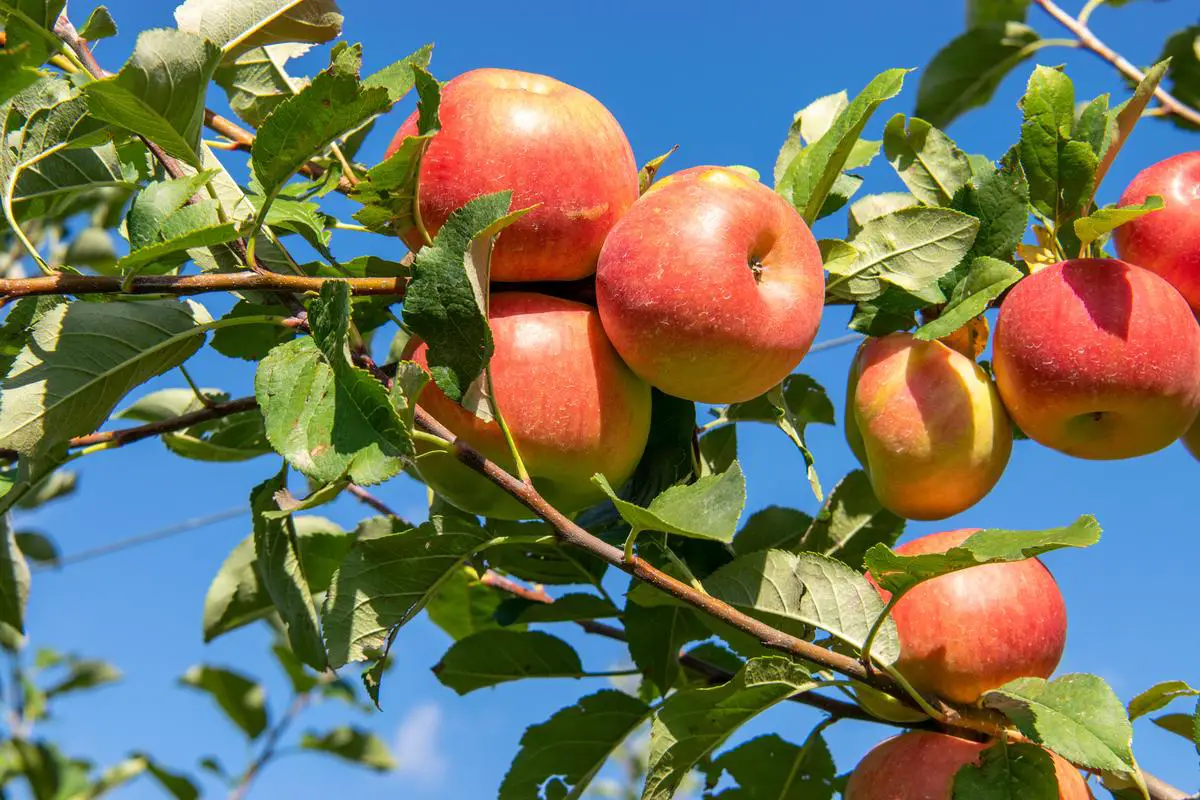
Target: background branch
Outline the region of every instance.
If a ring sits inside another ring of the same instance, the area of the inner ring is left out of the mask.
[[[1119,71],[1135,83],[1141,82],[1145,78],[1145,73],[1115,51],[1096,36],[1086,24],[1087,16],[1082,15],[1082,20],[1072,17],[1052,0],[1033,0],[1043,10],[1071,32],[1077,39],[1081,46],[1111,64]],[[1193,109],[1176,98],[1160,86],[1155,90],[1154,95],[1167,111],[1196,126],[1200,126],[1200,111]]]
[[[353,295],[388,295],[403,298],[408,279],[401,277],[326,278],[253,271],[227,273],[205,273],[197,275],[148,275],[125,279],[119,276],[74,275],[65,273],[27,278],[0,279],[0,294],[6,301],[25,296],[48,295],[121,294],[143,295],[149,294],[192,295],[206,293],[250,290],[289,293],[318,292],[327,280],[339,280],[348,284]]]

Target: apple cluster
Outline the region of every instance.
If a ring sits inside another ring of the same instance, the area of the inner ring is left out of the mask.
[[[1163,161],[1140,173],[1123,196],[1121,206],[1137,206],[1154,194],[1164,198],[1166,207],[1117,227],[1113,238],[1121,259],[1081,258],[1038,268],[1010,290],[1000,306],[993,343],[994,381],[976,362],[974,344],[921,340],[906,332],[869,340],[861,347],[852,365],[846,421],[849,444],[867,471],[882,505],[909,519],[937,520],[962,512],[983,498],[998,482],[1011,454],[1013,423],[1034,441],[1068,455],[1089,459],[1125,459],[1158,451],[1181,437],[1196,454],[1200,428],[1190,429],[1200,412],[1200,328],[1194,314],[1200,307],[1200,236],[1192,231],[1200,205],[1200,153],[1188,153]]]
[[[418,247],[460,207],[481,194],[512,189],[514,207],[530,209],[497,238],[492,253],[489,319],[494,341],[490,393],[535,484],[547,501],[567,514],[604,500],[590,478],[600,472],[616,487],[632,476],[650,434],[651,388],[698,403],[732,403],[756,398],[788,377],[812,345],[825,299],[820,251],[805,221],[787,201],[739,168],[694,167],[639,190],[639,174],[628,141],[614,117],[592,96],[546,76],[482,68],[459,76],[443,88],[440,132],[431,142],[420,167],[419,226],[402,234],[409,247]],[[1014,424],[1031,438],[1065,454],[1092,459],[1128,458],[1159,450],[1185,434],[1200,410],[1200,235],[1188,219],[1200,212],[1200,152],[1157,164],[1138,177],[1124,197],[1125,205],[1163,194],[1168,210],[1130,222],[1115,237],[1122,259],[1079,259],[1042,267],[1011,289],[1000,306],[994,339],[994,378],[976,362],[982,348],[974,335],[925,342],[906,332],[866,340],[853,361],[848,388],[847,437],[883,506],[909,519],[940,520],[968,509],[995,487],[1010,457]],[[1040,561],[976,566],[927,581],[903,596],[891,609],[900,644],[899,671],[916,690],[965,705],[1019,677],[1049,678],[1061,659],[1067,632],[1066,608],[1057,583]],[[959,769],[978,762],[985,744],[917,730],[885,741],[860,762],[845,790],[849,800],[948,797]],[[471,513],[514,520],[528,516],[526,509],[447,453],[423,445],[416,464],[422,478],[451,503]],[[496,420],[479,417],[429,384],[418,402],[456,435],[496,462],[513,466],[507,434]],[[914,723],[923,716],[894,698],[860,685],[857,700],[872,714],[893,722]],[[957,530],[926,536],[897,549],[906,556],[947,551],[975,531]],[[1054,755],[1060,798],[1089,798],[1085,781],[1068,763]],[[595,303],[566,299],[548,284],[586,281]],[[426,346],[414,339],[405,356],[426,365]],[[400,128],[393,147],[417,131],[415,115]]]
[[[754,399],[787,377],[807,352],[817,331],[823,306],[824,275],[819,248],[806,223],[788,202],[742,170],[701,166],[666,177],[639,196],[639,173],[625,134],[607,109],[587,93],[548,77],[501,69],[478,69],[459,76],[444,86],[439,112],[442,128],[425,153],[419,172],[419,214],[422,227],[401,232],[407,245],[417,247],[467,201],[484,194],[512,189],[512,207],[529,210],[497,236],[491,256],[489,317],[494,343],[490,390],[524,464],[541,495],[566,514],[605,500],[590,478],[599,472],[615,487],[629,480],[645,448],[650,430],[651,387],[694,402],[723,403]],[[530,511],[446,453],[423,446],[416,463],[422,478],[451,503],[471,513],[506,519],[527,518]],[[424,390],[418,402],[457,436],[503,466],[514,466],[502,428],[455,403],[432,384]],[[582,303],[551,293],[524,290],[569,281],[587,281],[596,303]],[[416,114],[399,129],[389,154],[417,130]],[[426,346],[413,340],[405,356],[426,365]]]

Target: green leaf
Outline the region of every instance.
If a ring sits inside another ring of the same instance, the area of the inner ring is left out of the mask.
[[[1174,713],[1161,716],[1151,720],[1156,726],[1187,739],[1195,744],[1198,752],[1200,752],[1200,704],[1194,714]]]
[[[389,531],[372,538],[359,537],[335,575],[324,602],[323,622],[331,666],[338,668],[352,661],[362,661],[381,648],[392,628],[405,624],[419,613],[443,582],[449,579],[465,560],[488,546],[490,535],[471,518],[457,516],[436,516],[416,529],[406,528],[399,520],[383,520]]]
[[[300,555],[299,538],[291,517],[273,519],[265,516],[265,512],[278,510],[277,493],[286,489],[286,466],[276,476],[265,481],[251,491],[250,500],[254,531],[255,567],[263,587],[281,617],[292,651],[305,663],[319,671],[326,669],[327,659],[321,636],[321,625]]]
[[[792,190],[790,200],[808,223],[815,221],[836,181],[850,158],[854,147],[871,115],[884,101],[897,95],[902,87],[905,70],[893,69],[880,74],[846,107],[818,140],[801,151],[787,168],[785,179]]]
[[[388,91],[389,102],[395,104],[413,89],[417,79],[417,69],[427,70],[434,45],[427,44],[408,56],[365,78],[362,83],[369,88],[382,87]]]
[[[723,473],[704,477],[691,484],[670,487],[644,508],[619,498],[602,474],[596,474],[592,479],[611,499],[621,516],[637,531],[656,531],[694,538],[731,542],[739,519],[745,505],[745,481],[739,463],[735,460],[730,469]]]
[[[335,49],[331,65],[294,96],[279,103],[261,125],[251,150],[253,171],[268,197],[273,197],[292,175],[309,160],[321,154],[340,136],[358,127],[389,106],[388,90],[382,87],[366,88],[358,79],[361,63],[361,45]]]
[[[231,59],[227,58],[214,74],[214,81],[225,90],[234,113],[256,129],[277,106],[307,84],[307,79],[292,78],[287,71],[287,62],[308,52],[310,45],[286,43],[254,48],[241,53]]]
[[[25,633],[24,622],[30,584],[30,571],[24,555],[19,548],[12,529],[9,516],[5,514],[0,519],[0,586],[0,624],[10,627],[21,634]]]
[[[1170,93],[1177,99],[1193,109],[1200,109],[1200,25],[1192,25],[1173,34],[1166,40],[1162,54],[1159,59],[1160,64],[1169,58],[1170,62],[1165,78],[1170,82]],[[1171,115],[1170,120],[1182,128],[1194,130],[1195,126],[1176,115]]]
[[[798,549],[815,552],[837,559],[858,571],[862,569],[865,555],[870,548],[878,544],[891,546],[904,531],[905,520],[882,507],[875,495],[866,472],[854,469],[834,489],[824,507],[798,544]]]
[[[883,142],[885,155],[909,190],[922,204],[933,206],[948,206],[953,198],[967,183],[972,175],[967,157],[946,134],[924,120],[917,118],[908,119],[902,114],[897,114],[886,124]]]
[[[835,297],[857,301],[869,300],[879,297],[890,285],[916,293],[935,285],[938,279],[958,264],[970,249],[980,227],[979,219],[950,209],[918,207],[900,210],[866,222],[850,243],[856,252],[853,258],[843,257],[825,264],[831,275],[826,286],[827,293]]]
[[[6,0],[0,3],[0,10],[6,17],[3,24],[7,35],[6,49],[26,46],[30,61],[37,64],[44,62],[51,53],[59,51],[60,43],[52,30],[59,16],[65,10],[66,0]]]
[[[14,535],[18,549],[25,558],[49,566],[60,566],[61,554],[58,547],[53,540],[42,534],[30,531],[17,531]]]
[[[1047,751],[1038,746],[1025,743],[1010,744],[1002,738],[981,753],[979,765],[968,764],[960,769],[954,779],[953,797],[957,800],[1058,800],[1060,795],[1053,759]]]
[[[709,594],[794,635],[805,636],[809,627],[819,628],[860,651],[876,620],[884,610],[884,604],[875,588],[858,572],[836,560],[811,552],[795,554],[779,550],[766,550],[742,556],[705,578],[703,584]],[[894,623],[889,619],[884,623],[872,646],[872,656],[883,663],[893,663],[899,655],[899,643]]]
[[[212,320],[203,307],[191,301],[159,300],[152,301],[95,303],[73,302],[56,306],[37,318],[0,391],[0,445],[27,455],[46,451],[74,436],[94,432],[130,389],[181,364],[201,346],[204,326]]]
[[[452,213],[439,231],[433,244],[418,251],[413,264],[413,277],[406,290],[404,304],[404,320],[407,326],[428,345],[426,358],[434,380],[446,395],[462,402],[469,389],[486,367],[494,348],[486,316],[490,253],[493,236],[516,217],[510,213],[511,191],[477,197]]]
[[[263,361],[274,347],[296,337],[295,329],[271,323],[265,323],[260,325],[240,325],[221,328],[214,333],[210,343],[215,350],[225,356],[250,361]],[[277,305],[264,305],[240,299],[222,319],[227,319],[278,314],[280,309]]]
[[[187,260],[186,250],[223,244],[239,237],[238,227],[233,222],[221,221],[216,200],[206,199],[191,205],[191,199],[215,177],[215,171],[203,171],[189,177],[152,183],[136,195],[126,220],[131,252],[117,261],[117,270],[123,274],[146,273],[162,274],[177,268]]]
[[[266,729],[268,721],[264,690],[261,685],[236,672],[206,665],[197,665],[188,669],[180,680],[180,684],[208,693],[230,720],[251,739],[255,739]]]
[[[25,510],[30,510],[41,506],[47,503],[74,493],[77,487],[78,477],[77,473],[65,470],[58,470],[48,476],[17,502],[16,507]]]
[[[1175,700],[1181,698],[1200,697],[1200,690],[1194,689],[1185,682],[1178,680],[1173,680],[1160,683],[1143,692],[1130,701],[1128,708],[1128,713],[1131,720],[1135,720],[1150,713],[1160,710]]]
[[[527,728],[521,739],[521,746],[499,790],[499,800],[520,800],[552,796],[573,800],[580,797],[614,751],[641,725],[651,712],[650,707],[634,697],[614,690],[605,690],[581,698],[576,704],[560,709],[544,722]]]
[[[607,563],[576,548],[564,546],[552,541],[526,543],[536,537],[553,537],[552,529],[543,522],[523,523],[494,520],[487,520],[487,529],[493,537],[515,537],[524,541],[501,543],[487,549],[486,558],[489,566],[521,580],[549,585],[592,584],[600,580],[607,568]]]
[[[95,117],[144,136],[169,154],[199,169],[203,166],[200,151],[201,132],[203,123],[205,92],[221,58],[220,48],[204,38],[174,29],[151,29],[140,34],[132,56],[116,76],[87,84],[82,90],[90,111]]]
[[[917,198],[910,194],[901,192],[893,192],[870,195],[862,198],[851,205],[849,209],[849,232],[851,236],[856,235],[867,222],[897,211],[919,205]]]
[[[254,537],[251,535],[238,544],[223,563],[209,588],[204,602],[203,629],[205,642],[262,618],[272,610],[272,601],[261,579],[257,565]],[[318,516],[291,516],[298,540],[300,561],[311,594],[317,595],[328,590],[333,575],[350,549],[354,539],[332,521]]]
[[[601,619],[619,616],[622,612],[606,599],[592,594],[570,593],[554,599],[550,604],[516,597],[504,600],[495,611],[495,619],[506,627],[517,625]]]
[[[954,208],[979,219],[980,227],[973,244],[963,263],[968,265],[972,259],[985,256],[1008,262],[1012,261],[1017,247],[1021,242],[1028,224],[1030,211],[1028,185],[1015,148],[1002,159],[998,169],[990,165],[983,174],[976,173],[971,181],[954,199]],[[942,287],[948,292],[956,281],[948,286],[943,282]],[[956,268],[949,276],[960,277]]]
[[[631,657],[634,663],[664,695],[675,686],[680,675],[679,652],[686,642],[708,638],[711,634],[691,608],[676,604],[656,605],[644,605],[627,598],[623,619]]]
[[[69,660],[68,675],[44,689],[47,699],[72,692],[90,689],[121,680],[122,674],[119,669],[105,661],[94,659]]]
[[[980,315],[1008,288],[1025,276],[1023,272],[1009,263],[988,257],[981,257],[974,260],[966,277],[958,286],[946,307],[938,317],[922,326],[914,333],[915,338],[926,341],[937,339],[950,335],[972,319]]]
[[[118,32],[115,21],[107,8],[102,5],[94,9],[79,32],[80,37],[91,43],[99,40],[116,36]]]
[[[970,109],[984,105],[989,101],[1004,78],[1018,65],[1030,57],[1037,49],[1039,38],[1034,30],[1021,22],[1007,21],[974,27],[953,40],[935,55],[920,77],[915,115],[943,128]]]
[[[967,0],[967,28],[973,28],[985,25],[1010,21],[1024,22],[1026,18],[1030,0]]]
[[[815,466],[815,460],[806,443],[805,432],[808,424],[815,423],[834,425],[835,421],[833,407],[823,387],[808,375],[794,374],[787,377],[780,385],[757,398],[741,403],[732,404],[717,413],[718,419],[734,422],[751,421],[772,424],[780,428],[799,449],[806,466],[808,480],[817,498],[821,499],[823,494]]]
[[[807,668],[785,657],[771,656],[751,660],[726,684],[712,688],[682,690],[671,695],[662,704],[652,723],[647,777],[642,796],[642,800],[669,800],[690,771],[746,721],[793,695],[811,689],[814,685]]]
[[[456,642],[433,669],[440,682],[461,695],[505,682],[527,678],[581,678],[584,673],[579,657],[573,648],[561,639],[542,632],[498,629],[481,631]]]
[[[698,442],[698,448],[700,476],[719,474],[728,470],[737,456],[737,428],[732,426],[723,426],[710,431],[699,437]]]
[[[32,85],[41,77],[41,73],[28,63],[30,54],[27,49],[12,49],[11,39],[9,46],[0,53],[0,103],[6,103],[12,98]]]
[[[1088,547],[1099,541],[1101,530],[1094,517],[1085,514],[1069,526],[1038,531],[1025,531],[986,529],[972,534],[961,544],[945,552],[908,556],[898,555],[882,543],[867,550],[865,562],[872,576],[883,589],[894,594],[905,593],[920,583],[942,575],[983,564],[1012,562],[1033,558],[1044,553],[1067,547]]]
[[[353,215],[355,219],[374,232],[388,235],[414,228],[422,229],[417,198],[420,162],[431,139],[440,129],[439,110],[441,98],[439,84],[423,67],[414,66],[413,73],[418,95],[418,135],[405,138],[391,156],[368,171],[354,188],[350,196],[365,206]]]
[[[1155,211],[1160,210],[1165,206],[1162,197],[1151,194],[1142,204],[1122,207],[1108,206],[1101,208],[1089,215],[1075,220],[1074,225],[1075,233],[1081,244],[1085,248],[1106,236],[1118,227]]]
[[[1131,749],[1132,727],[1123,705],[1109,686],[1098,676],[1072,673],[1050,682],[1040,678],[1023,678],[1012,681],[998,689],[985,693],[982,699],[984,705],[1001,711],[1032,741],[1049,749],[1084,769],[1109,772],[1132,778],[1139,773]]]
[[[321,680],[308,670],[285,643],[277,643],[271,646],[271,650],[281,668],[287,677],[295,694],[301,694],[311,691],[321,684]]]
[[[820,734],[811,735],[803,746],[797,746],[772,733],[755,738],[715,758],[707,769],[707,783],[710,788],[716,786],[723,774],[728,774],[739,786],[706,795],[706,800],[829,800],[834,797],[837,769],[828,745]]]
[[[1095,174],[1094,189],[1098,189],[1112,163],[1124,145],[1152,99],[1155,91],[1167,73],[1169,63],[1161,61],[1149,69],[1129,100],[1114,110],[1117,130],[1114,140],[1103,156]],[[1173,61],[1170,66],[1172,71],[1186,69],[1190,70],[1191,79],[1191,107],[1200,107],[1200,57],[1193,51],[1190,56],[1192,63],[1188,63],[1186,49],[1174,50],[1181,42],[1177,36],[1168,40],[1164,56],[1174,51],[1185,57],[1177,64]],[[1187,37],[1185,31],[1182,43],[1186,48]],[[1179,74],[1175,74],[1177,88],[1179,88]],[[1200,37],[1200,26],[1195,32]]]
[[[504,604],[510,602],[505,593],[481,582],[475,568],[464,565],[451,573],[430,598],[426,606],[426,611],[430,620],[457,641],[479,631],[497,628],[503,624],[496,619],[499,608]]]
[[[256,408],[247,411],[200,423],[178,431],[162,435],[160,439],[169,450],[183,457],[212,462],[230,462],[247,460],[272,451],[265,437],[262,417]],[[203,405],[191,389],[165,389],[146,395],[113,417],[117,419],[132,419],[144,422],[158,422],[201,410]],[[222,403],[229,399],[226,393],[208,390],[203,393],[212,402]]]
[[[351,726],[340,726],[320,735],[308,731],[302,736],[300,745],[302,749],[328,753],[349,762],[360,765],[379,772],[385,772],[395,769],[397,765],[386,743],[373,733],[363,729]]]
[[[295,42],[322,43],[330,41],[341,32],[343,20],[335,0],[187,0],[174,11],[178,29],[201,36],[219,45],[227,57],[264,45]]]
[[[313,336],[279,345],[258,366],[255,383],[257,397],[271,445],[298,470],[319,483],[331,483],[346,477],[358,484],[376,484],[397,474],[412,451],[411,437],[387,391],[371,374],[350,364],[347,343],[350,320],[349,286],[343,281],[325,281],[319,297],[310,302],[309,319]]]
[[[770,506],[753,513],[736,535],[732,543],[733,550],[739,556],[759,551],[772,549],[791,550],[798,546],[813,522],[813,518],[806,513],[795,509],[777,506]]]

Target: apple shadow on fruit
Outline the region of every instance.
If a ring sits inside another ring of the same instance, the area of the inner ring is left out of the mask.
[[[1125,340],[1129,335],[1133,299],[1131,287],[1125,274],[1117,271],[1098,273],[1084,262],[1068,262],[1063,269],[1063,277],[1083,306],[1091,320],[1099,329]],[[1102,281],[1096,280],[1097,274],[1103,274],[1106,278]]]

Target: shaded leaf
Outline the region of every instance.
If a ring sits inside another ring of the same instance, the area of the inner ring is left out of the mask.
[[[883,147],[888,160],[913,195],[925,205],[948,206],[958,191],[966,185],[971,176],[971,170],[966,156],[947,135],[921,118],[907,118],[902,114],[897,114],[888,122],[884,132]]]
[[[627,598],[623,617],[630,653],[635,664],[664,695],[675,686],[680,674],[679,653],[683,645],[690,641],[708,638],[710,633],[693,609],[676,604],[648,606]]]
[[[582,698],[575,704],[559,710],[544,722],[527,728],[521,739],[521,746],[499,790],[499,800],[524,800],[544,797],[543,788],[553,784],[563,800],[579,798],[609,757],[649,716],[652,709],[640,700],[618,691],[604,690]]]
[[[527,678],[582,677],[583,669],[578,656],[572,647],[559,638],[542,632],[498,629],[481,631],[456,642],[433,669],[441,682],[461,695],[505,682]]]
[[[463,566],[451,573],[430,598],[426,606],[429,619],[454,639],[459,640],[482,630],[493,629],[505,624],[497,619],[498,610],[505,604],[520,599],[510,598],[503,592],[481,582],[475,569],[469,566]]]
[[[953,785],[953,797],[957,800],[1059,800],[1059,788],[1053,760],[1047,751],[1035,745],[1024,743],[1011,744],[1001,739],[980,753],[980,764],[963,766],[956,774]]]
[[[726,472],[701,478],[692,484],[670,487],[644,508],[619,498],[602,474],[593,475],[592,481],[610,497],[621,516],[637,531],[657,531],[689,537],[731,542],[745,503],[745,479],[736,459]]]
[[[504,600],[495,611],[495,619],[502,625],[509,627],[515,625],[601,619],[619,616],[621,611],[606,599],[592,594],[576,593],[569,593],[556,598],[553,602],[545,603],[515,597]]]
[[[386,743],[373,733],[353,726],[340,726],[320,735],[307,731],[301,738],[300,745],[302,749],[323,752],[382,773],[395,769],[397,765]]]
[[[770,506],[752,514],[732,541],[733,551],[739,555],[770,549],[791,550],[798,546],[813,522],[813,518],[806,513],[795,509],[777,506]]]
[[[132,56],[116,76],[87,84],[82,90],[91,113],[96,117],[146,137],[169,154],[190,164],[198,169],[202,168],[200,144],[204,113],[205,91],[221,58],[220,49],[209,40],[179,30],[160,28],[140,33]]]
[[[669,800],[689,772],[746,721],[792,695],[812,688],[813,682],[806,668],[786,657],[771,656],[750,660],[728,683],[714,688],[688,689],[677,692],[664,701],[652,723],[648,773],[642,796],[643,800]]]
[[[208,693],[232,722],[236,725],[251,739],[257,738],[267,727],[267,714],[263,687],[245,676],[232,671],[206,665],[190,667],[180,680],[181,684]]]
[[[907,521],[882,507],[876,497],[864,470],[853,470],[834,489],[829,499],[799,543],[798,548],[836,558],[856,570],[862,569],[865,553],[876,544],[892,545],[903,532]]]
[[[921,75],[918,91],[915,115],[943,128],[970,109],[984,105],[990,100],[1002,80],[1018,65],[1034,53],[1039,37],[1034,30],[1021,22],[1007,21],[974,27],[953,40],[935,55]]]
[[[772,733],[751,740],[716,757],[707,769],[707,782],[710,789],[705,800],[830,800],[834,795],[837,770],[828,745],[820,734],[811,735],[803,746],[797,746]],[[727,774],[739,785],[719,791],[712,791],[723,774]]]
[[[937,318],[921,326],[914,334],[915,338],[927,341],[948,336],[979,315],[1008,288],[1025,276],[1023,272],[1009,263],[988,257],[979,257],[972,264],[966,278],[960,283],[950,301]]]
[[[186,0],[174,10],[178,29],[202,36],[219,45],[227,57],[263,45],[287,42],[322,43],[329,41],[341,32],[343,19],[335,0]]]
[[[31,328],[28,341],[16,358],[0,394],[0,445],[25,454],[44,452],[71,437],[92,432],[100,426],[120,399],[133,387],[182,363],[200,347],[205,324],[212,321],[203,307],[190,301],[159,300],[155,301],[98,303],[78,302],[60,304],[39,317]]]
[[[1038,678],[1020,678],[984,694],[982,701],[984,705],[1001,711],[1031,740],[1048,748],[1080,767],[1134,777],[1138,771],[1131,749],[1132,727],[1124,707],[1110,687],[1099,677],[1083,674],[1072,674],[1050,681]]]

